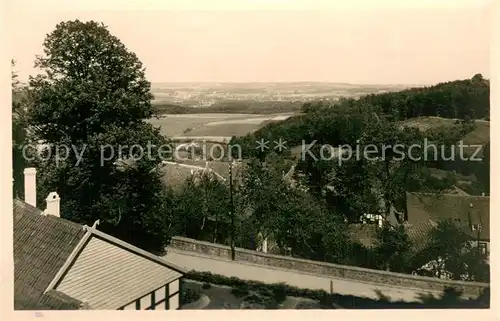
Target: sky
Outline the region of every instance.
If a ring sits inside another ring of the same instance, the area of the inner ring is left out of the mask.
[[[471,77],[478,72],[489,78],[490,9],[487,1],[474,0],[468,1],[409,1],[410,5],[400,5],[405,1],[395,2],[381,0],[369,2],[363,1],[332,1],[323,6],[317,1],[275,1],[273,7],[262,5],[262,1],[254,1],[251,7],[247,1],[232,0],[232,5],[216,6],[222,1],[214,1],[211,10],[205,5],[186,0],[184,7],[175,1],[166,6],[157,1],[142,1],[149,4],[148,8],[133,1],[123,1],[118,5],[112,1],[94,2],[37,1],[19,0],[10,8],[9,23],[13,58],[18,62],[16,68],[22,81],[37,73],[33,66],[36,55],[42,53],[42,42],[60,21],[77,19],[102,21],[131,51],[136,53],[146,68],[146,75],[151,82],[263,82],[296,81],[341,82],[360,84],[428,84]]]

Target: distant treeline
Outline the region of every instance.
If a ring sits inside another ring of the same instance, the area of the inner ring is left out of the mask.
[[[271,123],[251,134],[241,137],[234,137],[229,144],[240,145],[244,157],[256,157],[264,160],[267,154],[276,150],[270,149],[260,150],[255,148],[255,142],[263,139],[270,142],[281,140],[286,141],[287,149],[281,153],[285,156],[292,156],[289,148],[301,145],[304,140],[308,144],[316,140],[317,145],[326,144],[337,146],[345,144],[355,146],[357,140],[366,135],[366,130],[375,119],[389,120],[390,122],[425,116],[439,116],[445,118],[459,118],[455,126],[449,127],[443,126],[430,129],[419,135],[431,141],[441,142],[450,147],[476,128],[473,119],[489,119],[489,81],[483,79],[479,74],[468,80],[459,80],[440,84],[430,87],[409,89],[398,92],[366,95],[357,99],[353,98],[343,99],[336,103],[324,102],[304,103],[301,114],[277,123]],[[470,186],[470,192],[477,194],[474,190],[489,192],[489,144],[486,144],[484,162],[473,162],[460,160],[428,162],[427,166],[460,173],[467,175],[475,174],[481,186]]]
[[[160,114],[184,114],[207,113],[235,113],[258,114],[270,114],[288,112],[296,112],[301,110],[303,106],[303,102],[279,101],[260,101],[250,100],[246,101],[235,100],[231,101],[225,101],[217,102],[210,106],[202,107],[191,107],[175,105],[175,104],[164,103],[154,104]]]
[[[489,81],[485,79],[478,73],[472,79],[460,80],[449,82],[441,83],[431,87],[414,88],[398,92],[392,92],[380,94],[372,94],[360,98],[357,104],[370,104],[377,107],[381,113],[393,116],[399,120],[415,117],[426,116],[435,116],[447,118],[458,118],[463,119],[467,118],[476,119],[488,118],[490,113],[489,108]]]
[[[430,87],[416,88],[395,92],[368,95],[358,98],[346,98],[334,103],[321,101],[304,103],[302,109],[304,114],[292,117],[278,123],[272,123],[245,137],[232,138],[232,144],[248,145],[249,156],[258,156],[254,146],[256,141],[262,138],[272,141],[280,138],[286,141],[289,146],[295,146],[300,144],[302,140],[310,142],[316,140],[321,144],[351,144],[361,136],[368,115],[375,114],[381,117],[395,121],[422,116],[437,116],[447,118],[472,119],[489,119],[489,81],[484,79],[479,75],[475,75],[472,79],[455,81],[438,84]]]

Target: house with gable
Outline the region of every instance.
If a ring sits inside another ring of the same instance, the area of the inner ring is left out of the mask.
[[[452,219],[464,232],[470,236],[471,242],[481,250],[485,254],[490,253],[490,215],[489,196],[478,196],[459,193],[452,194],[448,193],[444,194],[418,193],[407,193],[407,224],[411,226],[417,226],[426,222],[437,222],[448,219]]]
[[[25,200],[15,199],[13,203],[14,283],[14,309],[19,310],[157,310],[179,309],[179,300],[180,280],[187,271],[183,268],[98,230],[98,221],[91,227],[78,224],[60,217],[59,208],[60,197],[54,192],[50,193],[46,200],[47,204],[45,211],[36,207],[36,169],[28,168],[24,170],[25,180]]]

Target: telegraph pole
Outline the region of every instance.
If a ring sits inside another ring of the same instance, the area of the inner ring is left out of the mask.
[[[231,161],[229,165],[229,170],[230,198],[230,202],[231,222],[231,258],[234,262],[235,258],[235,244],[234,240],[235,234],[234,220],[235,212],[233,198],[233,181],[232,172],[233,162]]]

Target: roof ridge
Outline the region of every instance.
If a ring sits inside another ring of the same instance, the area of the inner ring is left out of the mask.
[[[138,247],[119,239],[108,234],[98,230],[95,228],[84,225],[85,230],[92,235],[124,248],[135,253],[136,254],[151,260],[159,264],[165,265],[165,266],[184,274],[188,272],[185,268],[176,265],[170,262],[163,258],[146,251]]]
[[[62,217],[53,215],[48,213],[46,214],[43,215],[43,216],[51,220],[53,220],[74,228],[82,229],[83,227],[83,225],[81,224]]]
[[[136,254],[150,260],[184,274],[188,272],[186,269],[176,265],[160,257],[139,248],[133,245],[94,228],[87,225],[80,226],[87,232],[85,234],[79,242],[58,272],[45,290],[44,293],[54,289],[66,273],[71,267],[72,263],[76,260],[80,253],[88,243],[91,237],[94,236],[104,240],[116,246],[119,246]]]
[[[81,229],[84,226],[81,224],[62,217],[53,215],[48,213],[44,214],[46,212],[18,198],[14,198],[14,205],[16,201],[20,202],[22,206],[27,206],[28,208],[38,212],[40,215],[51,220],[59,222],[63,222],[62,223],[72,227]]]
[[[438,193],[420,192],[407,192],[407,194],[417,195],[428,196],[433,196],[438,197],[445,196],[467,198],[490,199],[490,196],[484,195],[486,196],[478,195],[469,195],[471,194],[465,195],[461,194],[445,193]]]
[[[34,206],[19,198],[15,198],[13,203],[15,204],[15,201],[21,202],[22,206],[26,206],[31,209],[35,210],[41,213],[43,213],[43,210],[39,209],[38,207]]]

